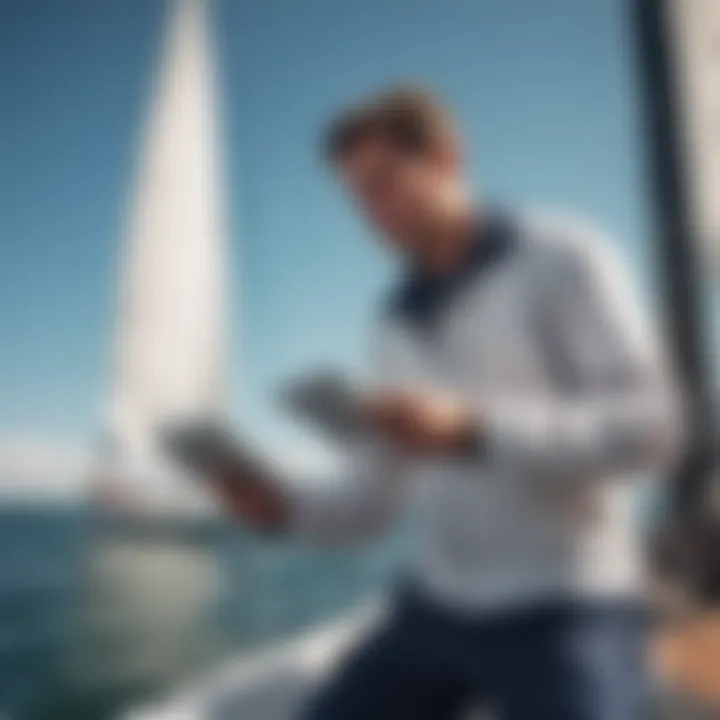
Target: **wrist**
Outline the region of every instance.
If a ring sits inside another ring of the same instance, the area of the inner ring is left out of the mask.
[[[226,467],[217,469],[214,475],[216,489],[232,516],[245,521],[253,529],[264,533],[275,534],[283,531],[288,523],[289,508],[286,496],[273,477],[267,474],[238,472],[232,468]]]
[[[483,454],[485,447],[485,438],[480,425],[474,418],[468,417],[459,425],[452,446],[453,453],[462,457],[477,457]]]

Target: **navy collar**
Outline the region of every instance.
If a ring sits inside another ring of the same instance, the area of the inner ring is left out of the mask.
[[[441,276],[431,276],[418,271],[411,271],[391,300],[391,313],[415,325],[427,328],[431,327],[441,311],[451,304],[464,287],[508,255],[514,244],[515,235],[511,221],[507,217],[493,212],[477,222],[465,259],[452,271]]]

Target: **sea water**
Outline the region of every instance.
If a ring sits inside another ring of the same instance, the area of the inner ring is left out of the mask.
[[[89,682],[88,628],[87,573],[101,533],[105,531],[102,520],[90,507],[5,507],[0,508],[0,718],[36,720],[43,718],[81,720],[111,716],[116,711],[163,689],[154,677],[146,683],[115,677],[111,686]],[[380,588],[392,571],[395,551],[388,540],[380,547],[351,550],[309,550],[275,539],[259,538],[219,521],[196,538],[189,529],[179,526],[170,542],[191,544],[201,542],[222,567],[223,586],[216,605],[204,617],[204,626],[196,629],[200,652],[193,665],[185,664],[182,673],[200,671],[230,655],[259,646],[341,614]],[[178,673],[163,678],[168,685],[186,679]]]

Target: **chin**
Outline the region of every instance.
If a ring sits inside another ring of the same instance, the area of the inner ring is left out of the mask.
[[[393,234],[390,238],[391,247],[403,255],[412,259],[418,255],[421,251],[415,238]]]

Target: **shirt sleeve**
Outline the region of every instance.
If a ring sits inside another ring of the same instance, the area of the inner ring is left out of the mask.
[[[377,438],[369,436],[360,439],[345,449],[343,466],[333,477],[317,478],[304,483],[289,492],[290,507],[289,532],[300,539],[321,542],[350,541],[374,535],[384,529],[397,514],[403,494],[406,460],[391,447]],[[373,339],[370,364],[373,383],[381,384],[389,378],[393,371],[392,330],[381,323]]]
[[[399,461],[391,450],[371,441],[353,449],[349,454],[344,471],[332,478],[319,479],[310,486],[306,485],[291,493],[291,515],[288,529],[295,537],[313,542],[351,541],[370,537],[382,531],[395,516],[400,500],[400,474]]]
[[[513,464],[540,476],[585,478],[637,470],[659,469],[667,465],[677,454],[680,443],[681,413],[677,386],[672,382],[657,339],[635,293],[625,269],[608,241],[591,230],[576,230],[556,256],[552,271],[547,272],[542,308],[546,314],[545,341],[553,344],[564,360],[569,386],[540,397],[521,397],[494,404],[486,409],[489,453],[500,462]]]

